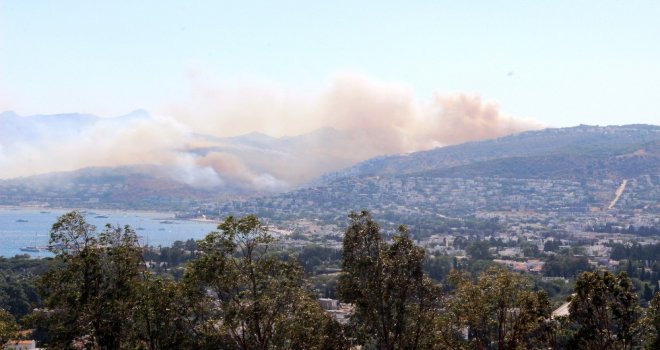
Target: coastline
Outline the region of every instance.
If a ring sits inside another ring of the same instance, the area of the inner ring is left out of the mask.
[[[34,210],[47,211],[51,210],[68,212],[73,211],[79,211],[84,213],[93,212],[91,213],[117,214],[138,213],[148,215],[165,215],[164,219],[172,219],[188,221],[191,219],[176,218],[176,212],[167,210],[141,209],[119,209],[105,208],[83,207],[55,207],[47,205],[6,205],[0,204],[0,210]]]
[[[0,256],[9,257],[19,254],[28,254],[34,257],[45,254],[41,252],[31,252],[21,251],[21,248],[27,248],[47,245],[51,227],[58,217],[71,210],[78,210],[83,211],[88,222],[99,230],[103,230],[106,224],[123,226],[128,225],[138,232],[141,243],[156,246],[160,245],[165,246],[171,245],[175,240],[201,239],[210,232],[217,229],[217,222],[212,220],[204,219],[175,218],[172,212],[166,212],[135,210],[118,210],[75,208],[66,208],[2,205],[0,209],[0,239],[4,239],[4,244],[0,246]]]
[[[190,218],[188,219],[178,219],[180,220],[193,221],[203,223],[210,223],[219,224],[223,221],[213,220],[214,219],[201,218]]]

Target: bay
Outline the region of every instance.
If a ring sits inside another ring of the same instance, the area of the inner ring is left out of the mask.
[[[84,213],[87,222],[95,226],[100,232],[107,223],[116,226],[130,225],[137,232],[141,245],[162,246],[170,246],[175,240],[200,239],[217,227],[217,223],[175,219],[173,214],[169,213],[134,211],[100,210],[79,210]],[[53,255],[47,251],[31,252],[23,251],[20,249],[31,246],[44,247],[48,245],[50,228],[56,221],[58,217],[72,210],[68,209],[34,208],[19,207],[15,208],[0,207],[0,256],[11,257],[20,254],[28,254],[34,257],[44,257]]]

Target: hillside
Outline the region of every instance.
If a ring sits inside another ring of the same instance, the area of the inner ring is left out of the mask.
[[[165,116],[151,115],[141,109],[125,115],[106,117],[75,113],[50,115],[20,115],[11,111],[0,113],[0,179],[16,179],[15,184],[31,176],[58,173],[70,173],[76,179],[76,171],[88,168],[104,169],[107,174],[114,168],[131,167],[144,170],[147,178],[169,175],[171,181],[182,182],[181,186],[214,191],[220,193],[244,192],[249,193],[278,193],[306,184],[325,173],[342,169],[374,156],[392,151],[369,142],[374,135],[357,130],[339,130],[331,128],[322,128],[298,135],[278,137],[257,133],[228,137],[195,132],[184,124]],[[157,168],[139,167],[146,164],[155,165]],[[148,173],[152,169],[157,169],[158,173]]]
[[[170,170],[161,167],[144,165],[107,168],[87,168],[71,172],[61,172],[0,181],[0,205],[46,205],[58,207],[88,207],[130,209],[176,209],[183,210],[200,201],[214,201],[240,198],[243,193],[236,189],[222,188],[197,188],[173,179],[169,174]]]
[[[628,146],[621,149],[608,151],[601,149],[588,152],[584,150],[562,153],[553,153],[545,155],[523,156],[500,158],[475,162],[463,165],[413,173],[412,175],[438,177],[493,177],[539,179],[555,179],[582,180],[592,178],[604,178],[618,179],[646,174],[660,174],[660,140],[647,143]]]
[[[439,212],[451,215],[469,214],[482,209],[495,210],[500,206],[519,209],[584,211],[592,207],[604,207],[611,199],[611,194],[622,179],[635,179],[628,188],[641,192],[635,198],[653,202],[658,185],[655,176],[660,175],[660,127],[647,125],[604,126],[587,126],[527,132],[493,140],[469,143],[399,156],[377,157],[339,172],[325,175],[320,180],[290,192],[281,193],[292,185],[277,183],[281,175],[303,173],[304,163],[313,163],[315,169],[330,169],[338,164],[348,164],[349,160],[332,157],[333,144],[355,142],[350,133],[327,129],[293,137],[275,138],[255,133],[229,139],[196,134],[187,148],[178,151],[181,156],[199,159],[215,159],[214,155],[226,155],[215,162],[192,167],[187,163],[87,168],[0,181],[0,205],[43,204],[58,206],[78,206],[175,209],[182,210],[199,206],[217,206],[208,214],[238,211],[273,217],[310,216],[330,218],[343,215],[350,210],[365,208],[397,213],[406,208],[427,208],[429,216]],[[534,192],[539,181],[552,181],[557,193]],[[237,159],[250,167],[231,168],[232,162]],[[69,118],[93,120],[93,117],[75,115]],[[130,118],[148,118],[135,112]],[[42,130],[42,124],[25,130]],[[0,130],[8,135],[12,132],[6,128]],[[48,122],[53,117],[38,117]],[[2,114],[3,118],[14,118],[8,114]],[[536,196],[545,197],[543,201],[536,200]],[[258,198],[244,202],[242,198]],[[205,181],[208,176],[217,181]]]
[[[639,173],[658,173],[658,142],[660,142],[660,126],[644,125],[611,126],[603,127],[582,125],[575,127],[531,131],[487,141],[473,142],[404,155],[374,158],[339,172],[326,175],[321,179],[321,183],[327,183],[335,179],[353,176],[365,176],[401,174],[424,174],[432,176],[466,177],[481,176],[498,176],[520,178],[542,178],[546,177],[559,178],[577,178],[593,176],[632,176]]]
[[[584,126],[529,132],[489,141],[475,142],[401,156],[380,157],[359,164],[344,171],[327,175],[313,185],[286,193],[242,201],[220,203],[208,210],[207,215],[220,217],[252,213],[275,220],[293,220],[301,218],[316,218],[326,223],[341,223],[347,212],[366,208],[385,223],[405,223],[417,234],[433,233],[446,217],[492,216],[499,212],[520,213],[537,213],[541,215],[582,215],[613,210],[648,218],[656,217],[660,210],[660,127],[644,125],[600,127]],[[627,184],[614,209],[610,205],[624,178]]]

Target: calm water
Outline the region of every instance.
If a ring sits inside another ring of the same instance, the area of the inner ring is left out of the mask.
[[[136,231],[142,244],[148,244],[154,246],[163,245],[171,245],[175,240],[201,239],[209,232],[217,227],[217,224],[173,219],[173,214],[149,212],[94,210],[87,210],[85,215],[87,222],[96,226],[99,232],[106,223],[123,226],[128,224]],[[51,256],[49,252],[24,252],[19,249],[28,246],[48,246],[50,228],[57,218],[70,210],[58,209],[32,208],[0,208],[0,256],[11,257],[17,254],[29,254],[36,257],[41,256]]]

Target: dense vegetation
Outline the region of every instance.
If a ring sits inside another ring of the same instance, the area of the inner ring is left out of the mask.
[[[201,241],[178,242],[167,248],[140,247],[135,232],[129,227],[107,226],[100,231],[88,224],[80,213],[72,212],[61,216],[51,230],[52,259],[32,260],[22,257],[0,260],[0,343],[16,336],[18,328],[36,328],[34,335],[42,345],[52,349],[163,349],[186,348],[223,349],[345,349],[360,345],[367,349],[630,349],[642,347],[655,350],[660,342],[660,293],[648,296],[648,307],[641,308],[634,282],[645,269],[637,266],[631,252],[624,249],[634,279],[629,278],[625,270],[617,274],[607,271],[578,272],[583,262],[564,252],[556,255],[547,269],[560,269],[552,275],[577,275],[569,306],[570,314],[552,316],[551,285],[491,263],[488,248],[498,242],[464,241],[473,261],[461,262],[446,256],[430,256],[414,243],[404,226],[392,237],[384,237],[379,226],[367,212],[351,213],[344,237],[342,253],[313,245],[296,252],[280,248],[256,216],[229,217]],[[319,296],[334,297],[351,305],[348,323],[339,322],[325,312],[316,300]]]
[[[594,232],[607,233],[619,233],[635,235],[640,236],[647,236],[651,237],[660,235],[660,228],[657,227],[641,226],[636,227],[630,224],[628,227],[623,227],[609,223],[598,225],[594,225],[587,228],[589,230]]]

